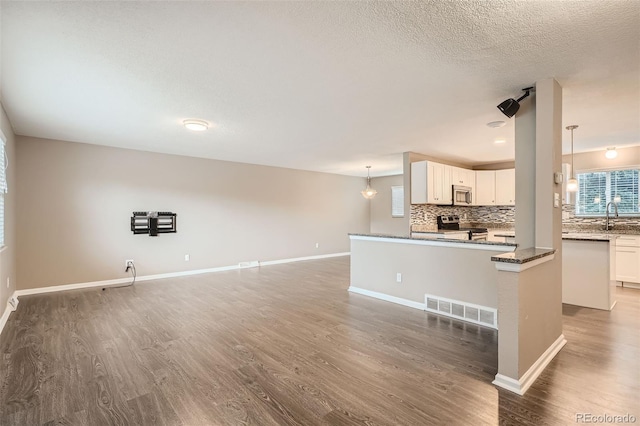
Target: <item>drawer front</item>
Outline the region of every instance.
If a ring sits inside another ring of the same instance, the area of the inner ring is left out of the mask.
[[[640,247],[640,236],[630,235],[619,235],[617,239],[616,240],[616,245],[618,246],[635,247]]]

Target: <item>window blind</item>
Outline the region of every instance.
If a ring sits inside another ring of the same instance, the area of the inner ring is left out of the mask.
[[[606,214],[606,206],[610,201],[617,202],[619,214],[637,215],[640,213],[639,206],[639,192],[640,170],[636,169],[589,172],[577,174],[578,184],[578,191],[576,197],[576,215],[589,216],[602,216]]]
[[[392,194],[391,201],[391,213],[392,217],[404,217],[404,186],[392,186],[391,189]]]

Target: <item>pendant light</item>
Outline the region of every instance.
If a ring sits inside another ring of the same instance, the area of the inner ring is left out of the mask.
[[[375,197],[377,193],[376,189],[371,188],[370,181],[371,180],[370,175],[370,170],[371,166],[366,166],[367,170],[367,184],[366,188],[362,191],[361,192],[362,196],[366,199],[371,199]]]
[[[576,178],[575,179],[574,157],[573,133],[574,129],[578,128],[578,125],[571,125],[566,127],[566,129],[571,131],[571,177],[568,179],[566,188],[568,192],[576,192],[578,189],[578,182]]]

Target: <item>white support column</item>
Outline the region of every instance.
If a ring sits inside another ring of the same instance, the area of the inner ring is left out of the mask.
[[[516,208],[515,225],[518,250],[501,261],[508,265],[495,263],[499,270],[498,285],[498,327],[499,331],[498,370],[494,384],[520,394],[526,391],[566,342],[562,333],[562,268],[561,199],[557,207],[553,204],[556,192],[560,197],[561,185],[554,183],[554,172],[561,172],[562,88],[553,78],[537,82],[533,98],[524,100],[516,117]],[[555,255],[538,264],[533,262],[541,248],[555,249]],[[523,267],[512,267],[519,262]]]

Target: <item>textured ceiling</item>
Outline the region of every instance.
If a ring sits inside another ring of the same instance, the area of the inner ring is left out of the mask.
[[[353,175],[367,175],[364,166],[371,163],[373,176],[401,171],[401,152],[414,151],[460,163],[476,164],[513,159],[513,124],[495,108],[504,98],[517,97],[522,88],[544,78],[555,77],[564,88],[563,125],[579,124],[575,134],[576,151],[640,144],[640,2],[636,1],[492,1],[378,2],[2,2],[2,101],[17,134],[185,155]],[[186,118],[201,118],[216,124],[206,133],[190,133],[179,124]],[[505,119],[509,123],[501,129],[489,129],[484,123]],[[565,131],[564,152],[569,150],[569,133]],[[494,139],[506,138],[505,145],[494,145]]]

